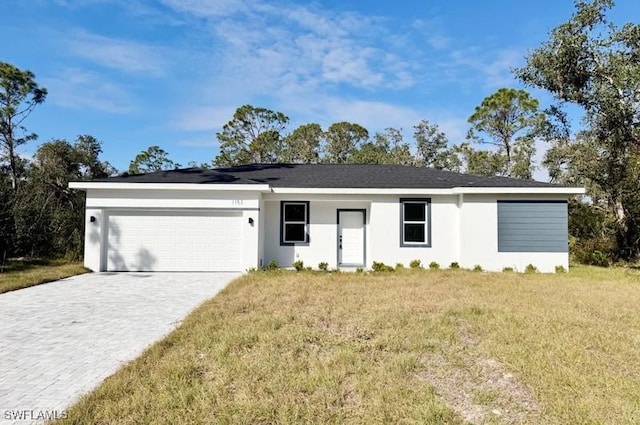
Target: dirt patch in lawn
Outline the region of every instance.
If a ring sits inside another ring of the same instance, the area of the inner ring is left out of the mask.
[[[478,342],[470,332],[467,325],[462,323],[459,332],[459,344],[444,343],[440,352],[427,353],[420,359],[426,369],[418,374],[418,378],[429,383],[454,411],[471,424],[478,425],[489,423],[516,424],[536,422],[540,417],[540,406],[531,391],[525,386],[499,361],[493,358],[484,356],[477,351]]]

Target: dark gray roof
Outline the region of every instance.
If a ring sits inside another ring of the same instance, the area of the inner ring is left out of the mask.
[[[118,176],[94,181],[102,182],[143,183],[182,183],[205,184],[267,184],[273,187],[317,188],[422,188],[443,189],[457,187],[560,187],[553,184],[535,181],[503,177],[485,177],[431,169],[398,165],[368,164],[253,164],[242,166],[212,169],[190,168],[139,174]]]

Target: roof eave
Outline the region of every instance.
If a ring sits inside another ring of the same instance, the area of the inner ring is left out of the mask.
[[[575,187],[561,187],[552,186],[548,187],[457,187],[452,189],[455,194],[557,194],[570,195],[585,194],[585,188]]]
[[[304,188],[282,187],[275,187],[270,190],[274,193],[289,194],[341,194],[345,195],[356,194],[361,194],[383,195],[387,194],[420,195],[426,194],[441,195],[478,194],[551,194],[566,195],[585,194],[585,188],[569,187],[465,187],[443,188]]]
[[[577,187],[465,187],[443,188],[315,188],[293,187],[271,187],[267,184],[217,184],[195,183],[134,183],[112,182],[70,182],[69,187],[73,189],[88,190],[107,190],[111,189],[122,190],[176,190],[231,191],[249,191],[266,193],[297,194],[341,194],[345,195],[356,194],[386,195],[391,194],[418,195],[422,194],[445,195],[472,194],[548,194],[569,195],[584,194],[586,189]]]
[[[70,182],[68,187],[72,189],[89,190],[106,190],[110,189],[125,190],[169,190],[224,191],[242,191],[265,192],[269,192],[271,187],[267,184],[217,184],[195,183],[134,183],[112,182],[92,182]]]

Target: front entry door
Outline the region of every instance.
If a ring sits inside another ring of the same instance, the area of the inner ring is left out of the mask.
[[[365,267],[365,210],[338,210],[338,265],[345,267]]]

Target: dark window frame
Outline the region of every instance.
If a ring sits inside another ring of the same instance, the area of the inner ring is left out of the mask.
[[[308,245],[310,240],[309,234],[310,212],[310,201],[302,201],[288,200],[286,201],[281,201],[280,206],[280,245],[283,246]],[[304,224],[305,228],[305,237],[304,241],[289,241],[285,240],[285,225],[288,223],[296,224],[300,224],[303,222],[295,221],[285,221],[285,207],[289,204],[305,205],[305,220]]]
[[[428,248],[432,247],[431,216],[431,198],[399,198],[399,219],[400,227],[399,231],[400,241],[400,247],[407,247]],[[416,224],[424,223],[425,229],[425,242],[405,242],[404,235],[405,220],[404,217],[404,207],[405,203],[421,203],[425,205],[425,222],[411,221],[406,223],[418,223]]]

